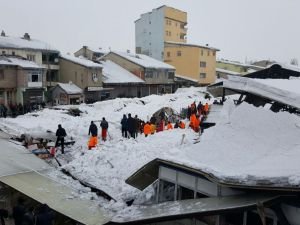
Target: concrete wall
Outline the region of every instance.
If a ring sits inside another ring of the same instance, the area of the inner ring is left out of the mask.
[[[165,32],[164,31],[164,12],[163,7],[159,9],[153,9],[152,12],[143,14],[139,20],[135,24],[135,42],[136,48],[141,48],[141,53],[152,57],[158,60],[163,61],[163,54],[164,36]]]
[[[84,89],[88,87],[102,87],[102,69],[100,68],[88,68],[78,64],[72,62],[61,58],[60,61],[60,82],[65,83],[69,83],[67,82],[71,81],[75,84],[82,89]],[[93,72],[97,74],[98,80],[97,82],[93,81],[92,76]]]
[[[187,13],[180,10],[169,7],[164,7],[164,35],[164,41],[177,42],[181,42],[185,43],[186,41],[185,37],[187,33],[187,28],[186,30],[185,26],[187,23]],[[183,38],[180,37],[183,36]]]
[[[0,74],[3,74],[4,78],[3,80],[0,80],[0,88],[16,88],[17,86],[17,67],[15,66],[9,66],[5,67],[0,67]]]
[[[176,73],[196,80],[202,85],[210,84],[214,82],[216,78],[216,52],[213,50],[197,47],[192,46],[174,45],[170,45],[166,44],[165,49],[165,62],[172,65],[176,68]],[[206,67],[200,67],[200,62],[206,62]],[[200,78],[200,73],[205,73],[207,78]],[[181,52],[181,56],[178,56],[178,52]]]

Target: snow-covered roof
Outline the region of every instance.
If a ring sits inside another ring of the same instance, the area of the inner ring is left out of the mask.
[[[33,39],[30,38],[29,40],[19,37],[4,36],[0,36],[0,48],[17,49],[26,49],[35,50],[48,51],[52,51],[59,52],[59,51],[47,43],[43,42],[39,40]]]
[[[221,63],[234,65],[239,66],[245,67],[249,67],[255,70],[255,71],[265,69],[265,67],[261,67],[261,66],[254,65],[243,63],[236,61],[234,61],[221,59],[216,61],[218,62],[216,63]]]
[[[192,81],[193,82],[198,83],[198,80],[191,78],[187,76],[176,74],[175,73],[175,77],[180,78],[186,80]]]
[[[299,89],[300,79],[281,80],[279,81],[275,79],[272,80],[270,79],[265,80],[261,79],[253,79],[244,77],[230,76],[227,80],[223,81],[223,87],[242,91],[247,92],[266,98],[277,101],[283,104],[289,105],[296,108],[300,109],[300,93]]]
[[[103,65],[103,70],[102,72],[104,77],[103,78],[103,83],[144,83],[144,81],[138,77],[126,70],[117,64],[109,60],[105,61],[101,61],[102,67]]]
[[[27,60],[15,57],[12,57],[0,56],[0,65],[5,65],[18,66],[27,69],[43,69],[46,67],[41,66],[36,63],[32,61]]]
[[[191,44],[189,43],[176,42],[168,41],[164,43],[169,44],[184,46],[195,47],[199,48],[203,48],[212,50],[216,51],[220,51],[220,50],[214,47],[211,47],[207,45]]]
[[[72,55],[65,54],[61,54],[61,58],[72,62],[80,65],[85,67],[92,68],[102,68],[101,64],[96,63],[81,56],[80,57],[76,57]]]
[[[79,94],[83,93],[83,90],[73,83],[69,82],[70,83],[58,83],[57,85],[63,89],[67,94]]]
[[[218,68],[216,68],[216,71],[219,72],[225,73],[231,75],[241,75],[241,74],[237,72],[224,69]]]
[[[293,65],[282,63],[275,63],[270,65],[266,68],[269,68],[275,65],[279,65],[284,69],[292,70],[293,71],[300,72],[300,67]]]
[[[88,49],[91,51],[97,53],[106,54],[108,53],[104,51],[100,48],[89,46],[87,46],[87,50]]]
[[[155,59],[150,57],[146,55],[141,54],[137,54],[121,52],[111,52],[118,55],[132,62],[145,68],[165,69],[175,69],[174,67],[168,64]]]

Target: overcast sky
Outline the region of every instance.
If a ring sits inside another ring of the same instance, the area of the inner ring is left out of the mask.
[[[300,64],[300,0],[47,0],[0,0],[0,30],[4,30],[9,36],[21,36],[27,31],[32,38],[39,39],[47,42],[64,53],[69,52],[74,52],[84,45],[88,45],[108,50],[109,46],[113,50],[125,51],[129,48],[132,52],[135,47],[134,22],[141,14],[163,5],[171,6],[188,12],[188,34],[187,39],[189,43],[198,44],[208,44],[221,50],[216,57],[242,61],[249,60],[270,59],[288,62],[293,58],[297,58]]]

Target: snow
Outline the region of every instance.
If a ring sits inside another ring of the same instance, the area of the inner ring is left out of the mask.
[[[232,75],[242,75],[240,73],[233,71],[222,69],[220,68],[216,68],[216,71],[219,72],[226,73]]]
[[[121,137],[121,129],[120,122],[123,114],[131,113],[133,116],[137,114],[142,120],[149,120],[152,114],[163,107],[170,107],[178,112],[194,101],[205,103],[204,94],[205,88],[186,88],[180,89],[175,93],[160,96],[152,95],[144,98],[116,99],[88,105],[83,104],[77,107],[84,113],[79,117],[73,117],[65,113],[65,109],[75,106],[61,106],[61,110],[45,109],[39,112],[13,118],[0,119],[0,129],[16,134],[35,132],[44,132],[49,129],[54,132],[57,128],[57,124],[61,124],[66,130],[69,137],[73,137],[76,141],[75,145],[70,148],[71,160],[64,165],[64,169],[72,172],[72,174],[104,191],[116,199],[118,203],[107,206],[117,209],[124,207],[124,201],[140,196],[140,191],[126,184],[125,180],[140,168],[153,159],[160,158],[189,166],[212,174],[219,179],[239,184],[255,185],[266,180],[271,182],[276,186],[287,186],[300,185],[300,169],[299,165],[300,151],[300,117],[286,112],[275,113],[265,108],[257,108],[246,103],[235,106],[231,100],[227,100],[224,106],[216,110],[219,116],[216,126],[206,130],[201,137],[199,143],[194,144],[194,139],[197,135],[190,129],[176,129],[157,133],[146,138],[142,134],[135,139],[126,139]],[[98,126],[102,116],[109,122],[109,137],[107,142],[101,142],[99,147],[91,151],[87,150],[88,132],[90,121],[94,120]],[[186,136],[182,145],[180,144],[183,133]]]
[[[61,54],[61,56],[60,57],[64,59],[83,66],[85,67],[92,68],[102,68],[101,64],[95,63],[94,62],[83,57],[76,57],[71,55],[65,54]]]
[[[298,94],[300,94],[300,77],[290,77],[290,79],[254,79],[255,81],[260,83],[266,85],[277,88],[283,90],[291,92]]]
[[[201,45],[188,43],[178,42],[177,42],[168,41],[164,43],[171,44],[180,45],[185,46],[196,47],[208,49],[216,51],[220,51],[220,50],[214,47],[213,47],[206,45]]]
[[[118,55],[128,60],[146,68],[166,69],[171,69],[175,70],[175,68],[174,67],[170,65],[155,59],[150,57],[146,55],[140,54],[136,54],[120,52],[111,52]]]
[[[263,81],[263,79],[254,79],[243,77],[232,76],[228,76],[228,80],[223,80],[223,85],[225,88],[229,88],[248,92],[256,95],[265,97],[294,107],[300,109],[300,98],[299,89],[295,86],[299,85],[299,79],[295,78],[290,80],[282,80],[282,84],[278,81],[276,79]]]
[[[37,64],[35,62],[19,58],[11,57],[0,56],[0,65],[4,65],[19,66],[23,68],[34,68],[43,69],[46,67],[40,66]]]
[[[144,83],[144,81],[133,74],[126,70],[120,66],[109,60],[105,61],[101,61],[102,67],[103,65],[103,70],[102,72],[104,77],[103,78],[103,82],[106,83]]]
[[[47,43],[34,39],[27,40],[23,38],[19,37],[1,36],[0,37],[0,48],[4,48],[23,49],[41,50],[48,51],[54,51],[59,52],[59,51]]]
[[[83,90],[73,83],[71,82],[67,83],[60,83],[56,84],[58,85],[68,94],[79,94],[83,93]]]
[[[176,74],[175,77],[187,80],[198,83],[198,80],[192,78],[182,75]]]

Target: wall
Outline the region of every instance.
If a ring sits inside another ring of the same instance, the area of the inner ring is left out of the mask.
[[[0,67],[0,71],[2,71],[4,75],[4,79],[2,80],[0,80],[0,88],[16,88],[17,86],[17,67],[15,66],[6,66],[4,67]]]
[[[102,87],[102,69],[100,68],[87,68],[85,67],[72,62],[61,58],[60,61],[60,82],[65,83],[69,83],[67,82],[71,81],[75,84],[82,89],[84,89],[87,87]],[[97,73],[98,79],[97,83],[92,80],[92,73]]]
[[[238,65],[227,63],[222,62],[218,61],[217,63],[216,61],[216,67],[218,68],[227,70],[237,72],[242,74],[246,74],[247,72],[247,68],[243,67],[245,66],[239,65]]]
[[[186,43],[186,42],[185,35],[186,37],[187,32],[187,28],[182,28],[181,25],[184,26],[187,24],[187,13],[170,7],[165,7],[164,10],[164,17],[165,15],[164,24],[164,41],[177,42],[181,42]],[[185,36],[182,39],[181,36],[181,35]]]
[[[194,46],[170,45],[166,44],[165,49],[165,62],[172,65],[176,68],[176,74],[182,75],[190,78],[198,80],[200,84],[204,85],[209,84],[214,82],[216,78],[216,70],[215,72],[216,64],[216,55],[217,54],[213,55],[214,50],[211,50]],[[206,62],[206,67],[204,68],[200,67],[200,61]],[[200,78],[200,73],[206,73],[206,78]],[[177,56],[177,51],[181,51],[181,56]],[[171,54],[168,58],[168,51]],[[203,56],[202,54],[203,51]],[[208,54],[209,51],[209,56]]]
[[[135,44],[136,48],[140,47],[142,51],[140,52],[143,54],[148,55],[158,60],[163,61],[164,32],[164,12],[163,7],[159,9],[154,9],[149,13],[142,14],[140,19],[135,22]]]
[[[142,79],[144,79],[144,68],[125,59],[112,52],[103,57],[106,60],[110,60],[115,63],[127,70],[134,74],[138,77]]]
[[[12,49],[0,48],[0,54],[2,54],[2,50],[3,51],[7,52],[4,54],[9,55],[14,55],[11,53],[15,52],[15,55],[17,55],[27,59],[27,55],[34,55],[35,57],[35,61],[38,65],[42,65],[42,52],[40,51],[29,50],[17,49]]]

